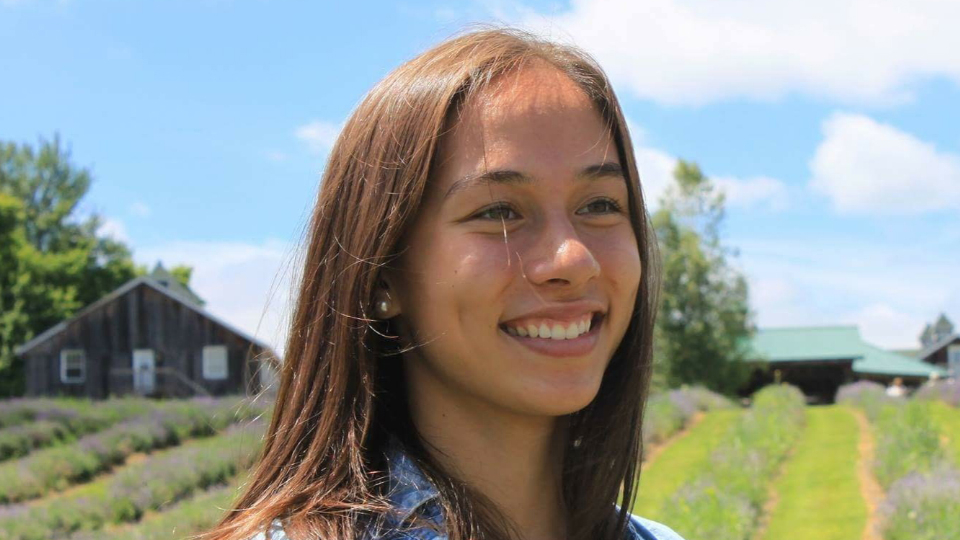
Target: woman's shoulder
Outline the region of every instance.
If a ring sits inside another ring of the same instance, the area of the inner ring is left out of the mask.
[[[677,533],[667,525],[635,515],[631,515],[632,529],[635,535],[629,540],[685,540]],[[261,532],[248,540],[289,540],[280,521],[276,519],[269,528],[269,534]],[[379,540],[384,540],[418,538],[436,538],[437,534],[429,535],[405,534],[387,535]]]
[[[631,515],[632,520],[637,529],[638,539],[647,540],[684,540],[681,536],[668,526],[652,520],[635,515]],[[649,534],[652,534],[652,537],[642,531],[645,529]]]

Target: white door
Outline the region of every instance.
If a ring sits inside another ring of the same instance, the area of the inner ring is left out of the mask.
[[[149,349],[139,349],[133,351],[133,373],[134,389],[136,393],[144,394],[153,393],[155,386],[155,354],[153,350]]]

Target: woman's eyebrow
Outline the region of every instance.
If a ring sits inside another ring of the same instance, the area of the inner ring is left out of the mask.
[[[455,181],[450,187],[444,197],[444,201],[460,191],[474,187],[495,184],[503,185],[508,184],[516,185],[529,184],[535,182],[534,178],[521,172],[507,169],[501,169],[475,174],[469,174]],[[624,177],[622,167],[617,162],[606,162],[587,166],[578,173],[576,177],[591,180],[606,177]]]

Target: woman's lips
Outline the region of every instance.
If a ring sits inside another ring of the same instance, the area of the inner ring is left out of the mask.
[[[572,339],[535,338],[511,335],[500,326],[500,331],[503,335],[540,354],[556,357],[573,357],[582,356],[590,352],[598,343],[600,329],[605,317],[598,312],[591,321],[591,327],[589,331]]]

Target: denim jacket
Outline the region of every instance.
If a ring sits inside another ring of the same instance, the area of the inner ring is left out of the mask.
[[[387,455],[390,485],[388,498],[397,511],[387,523],[386,531],[369,540],[446,540],[448,536],[429,527],[412,528],[400,526],[415,514],[442,531],[443,519],[440,506],[437,501],[438,492],[429,480],[425,478],[413,460],[396,445],[391,445]],[[624,540],[685,540],[674,531],[663,524],[637,516],[632,516],[627,528]],[[289,540],[283,531],[282,523],[277,519],[271,526],[271,540]],[[265,535],[261,533],[249,540],[264,540]]]

